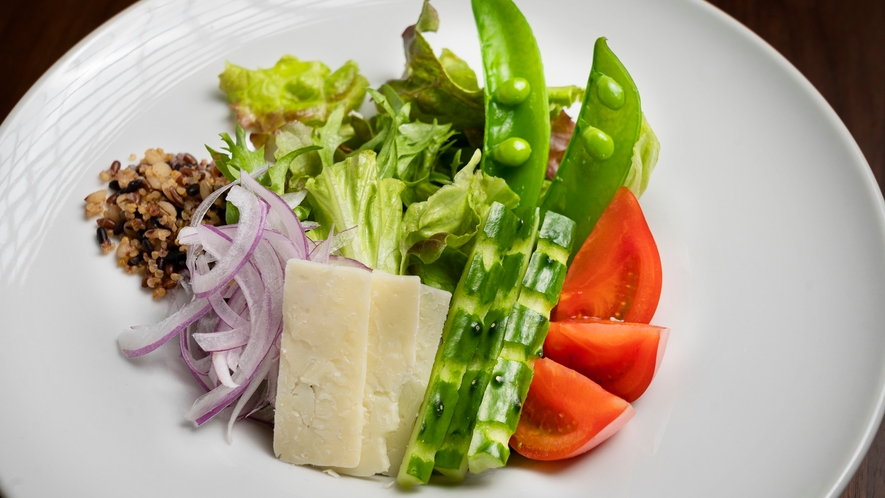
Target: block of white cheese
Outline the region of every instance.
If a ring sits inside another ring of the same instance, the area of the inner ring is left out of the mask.
[[[362,269],[322,264],[299,260],[291,260],[287,263],[284,290],[284,328],[281,340],[281,354],[274,422],[274,452],[282,460],[290,463],[343,467],[356,467],[360,460],[365,412],[363,402],[366,382],[367,336],[370,311],[372,274]]]
[[[399,422],[397,427],[387,438],[388,459],[391,465],[384,474],[393,476],[397,475],[428,383],[434,360],[440,342],[442,331],[447,315],[452,293],[422,285],[421,290],[418,329],[416,339],[416,354],[415,365],[403,386],[398,403],[399,415]]]
[[[387,471],[391,464],[388,455],[387,439],[400,425],[399,403],[403,386],[410,378],[415,365],[417,332],[419,328],[419,305],[422,285],[418,276],[397,276],[375,270],[372,275],[371,299],[368,332],[366,383],[363,404],[366,410],[366,420],[363,428],[360,464],[352,468],[334,468],[337,472],[360,476],[368,476]]]

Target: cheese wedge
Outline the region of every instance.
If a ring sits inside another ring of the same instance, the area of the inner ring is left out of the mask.
[[[451,298],[451,293],[421,284],[420,306],[416,344],[416,354],[415,365],[403,386],[398,402],[399,416],[398,427],[387,437],[387,449],[390,466],[384,473],[385,475],[396,476],[402,461],[429,379],[436,353],[440,343],[443,328],[447,315]]]
[[[404,384],[408,381],[415,366],[417,332],[419,328],[419,304],[422,286],[417,276],[395,276],[377,270],[372,273],[371,299],[368,333],[366,385],[363,402],[366,412],[366,420],[363,428],[360,464],[352,468],[335,468],[336,472],[359,476],[368,476],[387,471],[390,467],[387,439],[400,425],[400,415],[399,402]]]
[[[281,354],[274,422],[274,452],[281,460],[291,463],[355,468],[360,462],[365,411],[363,403],[366,383],[367,339],[370,311],[372,274],[362,269],[321,264],[299,260],[291,260],[287,263],[284,290],[284,327],[281,343]]]

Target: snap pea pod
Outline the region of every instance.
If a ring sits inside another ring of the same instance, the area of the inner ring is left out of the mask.
[[[511,248],[506,252],[502,260],[503,275],[491,309],[486,316],[484,329],[478,346],[463,378],[459,391],[458,403],[443,442],[435,456],[435,470],[453,479],[462,480],[467,470],[467,454],[475,425],[476,415],[504,339],[505,319],[510,309],[516,301],[519,294],[520,284],[525,275],[538,232],[539,212],[537,208],[530,218],[521,224]]]
[[[579,247],[590,233],[604,210],[608,206],[618,187],[624,184],[631,166],[634,146],[640,135],[642,116],[639,93],[633,80],[623,65],[607,45],[605,38],[599,38],[595,43],[592,69],[574,131],[557,172],[541,204],[542,212],[554,211],[573,219],[576,224],[576,240]]]
[[[484,320],[492,305],[504,275],[502,261],[504,253],[512,246],[518,229],[519,219],[501,203],[493,203],[477,236],[475,244],[452,298],[449,314],[443,329],[441,344],[437,351],[429,382],[397,478],[399,485],[409,486],[428,482],[433,469],[436,452],[442,443],[458,402],[458,392],[464,375],[474,355],[484,328]]]
[[[528,22],[511,0],[472,0],[472,7],[480,39],[485,79],[485,118],[482,169],[485,173],[502,178],[521,199],[514,211],[521,219],[529,219],[537,205],[547,166],[550,135],[550,128],[547,92],[540,53]]]
[[[558,301],[566,271],[566,265],[574,239],[575,223],[566,217],[549,210],[545,215],[539,233],[537,246],[533,253],[516,303],[511,310],[505,322],[503,344],[490,376],[490,380],[476,415],[476,423],[468,453],[468,466],[471,473],[478,473],[505,465],[509,457],[509,440],[515,431],[533,375],[532,365],[541,354],[549,323],[549,314]]]

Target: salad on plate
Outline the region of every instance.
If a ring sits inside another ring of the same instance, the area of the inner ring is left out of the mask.
[[[283,462],[320,467],[331,474],[388,475],[405,487],[429,482],[435,473],[456,481],[506,465],[512,450],[530,459],[559,460],[578,456],[609,438],[635,414],[631,404],[647,390],[662,359],[670,330],[651,324],[661,291],[661,263],[653,237],[637,200],[647,187],[658,156],[658,142],[643,112],[636,84],[603,37],[597,40],[586,86],[547,87],[541,55],[529,24],[512,0],[472,0],[482,54],[484,87],[466,62],[445,48],[438,54],[423,35],[440,27],[436,10],[425,0],[417,22],[402,33],[407,62],[403,75],[373,88],[354,60],[335,68],[286,54],[270,69],[250,69],[228,62],[218,81],[237,117],[235,136],[221,133],[222,145],[207,146],[211,161],[151,148],[139,163],[124,169],[118,161],[100,175],[110,188],[87,196],[87,215],[99,215],[96,236],[104,252],[113,252],[124,271],[142,274],[142,285],[170,302],[170,314],[157,324],[135,326],[119,335],[119,346],[127,357],[143,356],[174,339],[193,378],[206,390],[184,416],[199,426],[220,415],[228,419],[228,438],[235,421],[249,417],[273,426],[273,451]],[[359,113],[367,99],[374,103],[374,117]]]

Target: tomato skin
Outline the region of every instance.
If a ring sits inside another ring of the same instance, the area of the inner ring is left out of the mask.
[[[553,313],[554,321],[585,317],[606,319],[613,318],[623,321],[641,323],[650,323],[659,302],[662,283],[662,271],[659,253],[638,201],[629,189],[621,186],[576,255],[568,270],[558,304]]]
[[[576,372],[549,359],[543,358],[534,363],[535,372],[516,431],[510,441],[511,447],[525,457],[537,460],[558,460],[574,457],[591,449],[615,433],[634,415],[635,411],[629,403],[607,392],[597,384]]]
[[[632,403],[646,391],[656,372],[664,353],[669,335],[669,329],[653,325],[596,320],[551,323],[544,345],[544,356],[589,378],[611,393]]]

